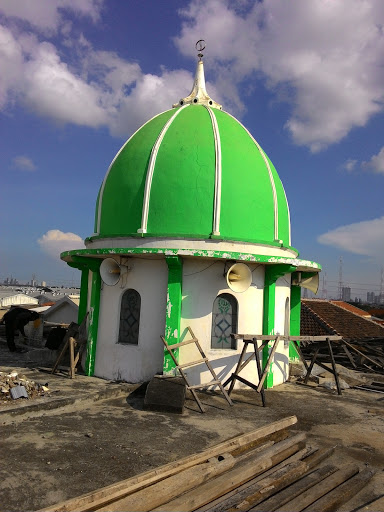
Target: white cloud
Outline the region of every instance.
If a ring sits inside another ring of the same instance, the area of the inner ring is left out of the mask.
[[[235,11],[239,4],[221,0],[194,0],[182,13],[184,21],[180,35],[174,41],[182,53],[191,55],[198,35],[207,39],[206,56],[219,71],[218,88],[226,92],[223,86],[232,81],[237,85],[249,79],[256,72],[266,78],[266,86],[290,103],[292,111],[286,125],[296,143],[310,147],[312,151],[317,151],[344,138],[352,128],[365,125],[372,115],[383,110],[384,91],[382,85],[384,78],[384,37],[382,28],[384,21],[384,3],[380,0],[356,0],[351,10],[349,0],[289,0],[278,0],[252,3],[247,11]],[[226,99],[238,104],[236,95]],[[280,95],[283,86],[285,94]]]
[[[26,171],[34,171],[36,170],[36,166],[30,158],[25,156],[16,156],[12,161],[12,166],[17,169],[19,170]]]
[[[44,116],[50,117],[61,122],[70,122],[75,124],[96,127],[106,123],[107,114],[101,103],[100,91],[96,86],[88,84],[80,77],[73,73],[65,63],[61,61],[54,46],[49,43],[40,43],[37,48],[32,59],[25,62],[24,69],[23,100],[31,109]]]
[[[16,18],[30,24],[41,31],[56,31],[58,27],[63,21],[63,11],[68,10],[79,16],[83,16],[91,18],[95,23],[99,18],[102,5],[102,0],[68,0],[35,0],[31,1],[7,0],[0,0],[0,12],[11,18]]]
[[[341,167],[345,170],[349,172],[351,172],[356,169],[358,162],[356,159],[348,159]]]
[[[24,59],[20,43],[15,39],[10,31],[4,27],[0,26],[0,70],[4,70],[0,74],[0,108],[5,107],[8,102],[13,101],[18,92],[20,81],[22,78]]]
[[[128,134],[152,117],[159,113],[172,107],[172,104],[177,103],[182,96],[182,92],[185,91],[185,96],[189,93],[193,82],[193,78],[192,74],[183,70],[170,71],[164,70],[160,76],[148,74],[142,75],[136,83],[129,96],[122,97],[119,111],[112,117],[110,126],[112,134],[117,135]]]
[[[198,37],[207,37],[206,67],[215,77],[215,84],[207,84],[211,96],[237,115],[245,110],[247,96],[238,92],[260,77],[278,100],[288,102],[291,112],[284,125],[296,143],[317,151],[342,139],[355,127],[364,126],[374,114],[383,110],[384,98],[384,35],[380,28],[384,23],[384,2],[380,0],[357,0],[351,10],[349,0],[279,0],[259,2],[230,2],[226,0],[192,0],[188,7],[181,11],[183,22],[179,36],[173,40],[182,53],[190,56],[195,55],[194,45]],[[33,11],[29,2],[0,1],[0,9],[6,16],[29,22],[38,32],[34,34],[8,24],[0,28],[0,68],[8,71],[0,74],[0,108],[7,108],[17,101],[22,102],[39,115],[61,122],[93,127],[107,126],[112,134],[127,137],[141,124],[154,115],[168,108],[189,92],[192,84],[192,74],[186,71],[164,69],[158,74],[144,74],[138,63],[126,61],[113,52],[95,50],[82,34],[74,36],[74,23],[66,17],[68,10],[97,21],[102,7],[102,0],[35,0]],[[41,38],[45,28],[59,34],[62,39],[60,48]]]
[[[319,243],[332,246],[336,248],[348,251],[356,254],[370,256],[382,261],[384,253],[384,215],[383,217],[339,227],[324,234],[320,235],[317,239]]]
[[[71,123],[83,126],[96,127],[107,126],[113,135],[127,137],[143,123],[158,113],[171,107],[181,96],[189,94],[194,76],[189,72],[182,70],[174,71],[163,69],[159,75],[144,74],[138,64],[121,59],[115,52],[95,51],[90,43],[82,35],[79,40],[77,67],[70,67],[61,57],[57,48],[49,42],[39,42],[35,36],[26,33],[16,36],[9,30],[0,26],[0,69],[7,69],[7,73],[0,73],[0,107],[5,108],[17,100],[21,102],[37,114],[61,123]]]
[[[69,250],[84,249],[85,247],[82,239],[77,235],[73,233],[69,232],[65,233],[59,230],[55,229],[56,230],[50,230],[46,233],[40,238],[38,240],[41,250],[50,256],[55,258],[59,258],[61,252]]]
[[[370,170],[376,173],[383,174],[384,174],[384,145],[376,156],[374,154],[368,162],[364,162],[362,163],[362,167],[368,170]]]

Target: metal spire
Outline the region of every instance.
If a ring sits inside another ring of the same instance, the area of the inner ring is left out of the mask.
[[[195,47],[198,52],[198,59],[197,65],[193,87],[190,93],[187,97],[183,98],[177,103],[173,105],[174,108],[182,106],[188,104],[200,104],[221,110],[222,106],[213,100],[208,94],[206,90],[203,59],[203,54],[202,52],[205,48],[205,40],[200,40],[196,43]]]

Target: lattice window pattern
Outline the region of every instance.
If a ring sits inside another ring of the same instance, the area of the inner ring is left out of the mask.
[[[236,341],[231,338],[230,333],[237,333],[238,304],[236,298],[230,294],[222,294],[217,296],[213,304],[212,321],[211,346],[212,349],[236,349]]]
[[[140,294],[135,289],[130,289],[125,291],[122,297],[120,315],[120,322],[118,343],[138,345],[139,335],[141,300]]]

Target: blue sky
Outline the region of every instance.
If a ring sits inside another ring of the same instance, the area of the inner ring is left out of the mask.
[[[39,281],[78,280],[77,273],[58,259],[59,251],[81,247],[81,240],[92,233],[96,194],[109,164],[125,140],[146,120],[169,107],[190,92],[196,63],[195,41],[206,39],[205,66],[208,92],[223,108],[241,120],[272,159],[286,189],[291,213],[293,246],[300,250],[300,257],[321,263],[326,273],[328,297],[336,294],[340,255],[343,259],[344,285],[352,284],[352,296],[366,296],[366,290],[380,291],[380,269],[384,262],[384,5],[382,0],[279,0],[263,2],[243,0],[168,1],[38,0],[0,0],[0,145],[2,221],[0,225],[0,279],[12,276],[27,282],[34,273]]]

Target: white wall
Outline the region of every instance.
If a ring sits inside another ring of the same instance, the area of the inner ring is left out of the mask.
[[[263,306],[264,266],[255,264],[248,265],[252,272],[253,280],[251,287],[243,293],[235,293],[227,287],[226,279],[223,275],[225,261],[216,261],[212,266],[212,260],[201,260],[185,259],[183,269],[183,294],[181,328],[182,337],[190,338],[186,330],[189,325],[198,339],[205,353],[219,378],[223,381],[234,371],[244,344],[238,341],[237,350],[229,349],[211,349],[212,306],[215,299],[221,293],[231,293],[238,300],[238,333],[261,334],[262,330]],[[185,371],[192,384],[212,381],[211,375],[205,364],[189,367]],[[201,358],[194,344],[180,348],[180,362],[184,363]],[[242,371],[241,376],[252,382],[257,383],[258,379],[255,360],[254,360]],[[236,387],[244,386],[237,381]]]
[[[163,369],[163,346],[159,336],[164,333],[167,290],[168,270],[165,260],[132,258],[129,263],[132,268],[123,284],[119,282],[116,286],[108,286],[104,284],[101,291],[98,336],[96,353],[95,376],[111,379],[122,379],[132,383],[148,380]],[[234,371],[244,344],[240,341],[236,350],[228,349],[211,349],[212,306],[215,299],[220,293],[228,293],[234,296],[238,302],[238,332],[244,334],[262,334],[264,282],[264,266],[260,264],[248,264],[252,274],[252,285],[244,293],[236,293],[229,289],[223,275],[225,262],[220,260],[184,258],[183,271],[183,290],[181,320],[181,340],[190,338],[186,328],[190,326],[220,379],[224,382]],[[119,326],[121,298],[125,290],[130,288],[137,290],[141,296],[141,309],[139,339],[139,345],[117,344]],[[286,297],[290,297],[290,274],[277,279],[276,287],[275,332],[284,333],[285,306]],[[289,351],[282,340],[274,359],[274,386],[288,379]],[[189,367],[185,371],[192,385],[211,381],[211,376],[205,364]],[[180,348],[179,360],[181,364],[201,358],[194,344]],[[240,375],[254,383],[259,382],[254,358]],[[244,387],[238,381],[235,387]],[[248,353],[254,349],[250,345]]]
[[[126,280],[114,286],[108,286],[103,284],[101,292],[99,321],[95,368],[95,376],[116,380],[120,379],[130,382],[139,382],[148,380],[163,369],[163,361],[164,347],[159,335],[164,335],[168,272],[168,268],[165,260],[131,258],[128,265],[133,268],[128,274]],[[139,345],[117,344],[118,338],[121,298],[125,290],[134,288],[141,295],[141,307],[139,337]]]

